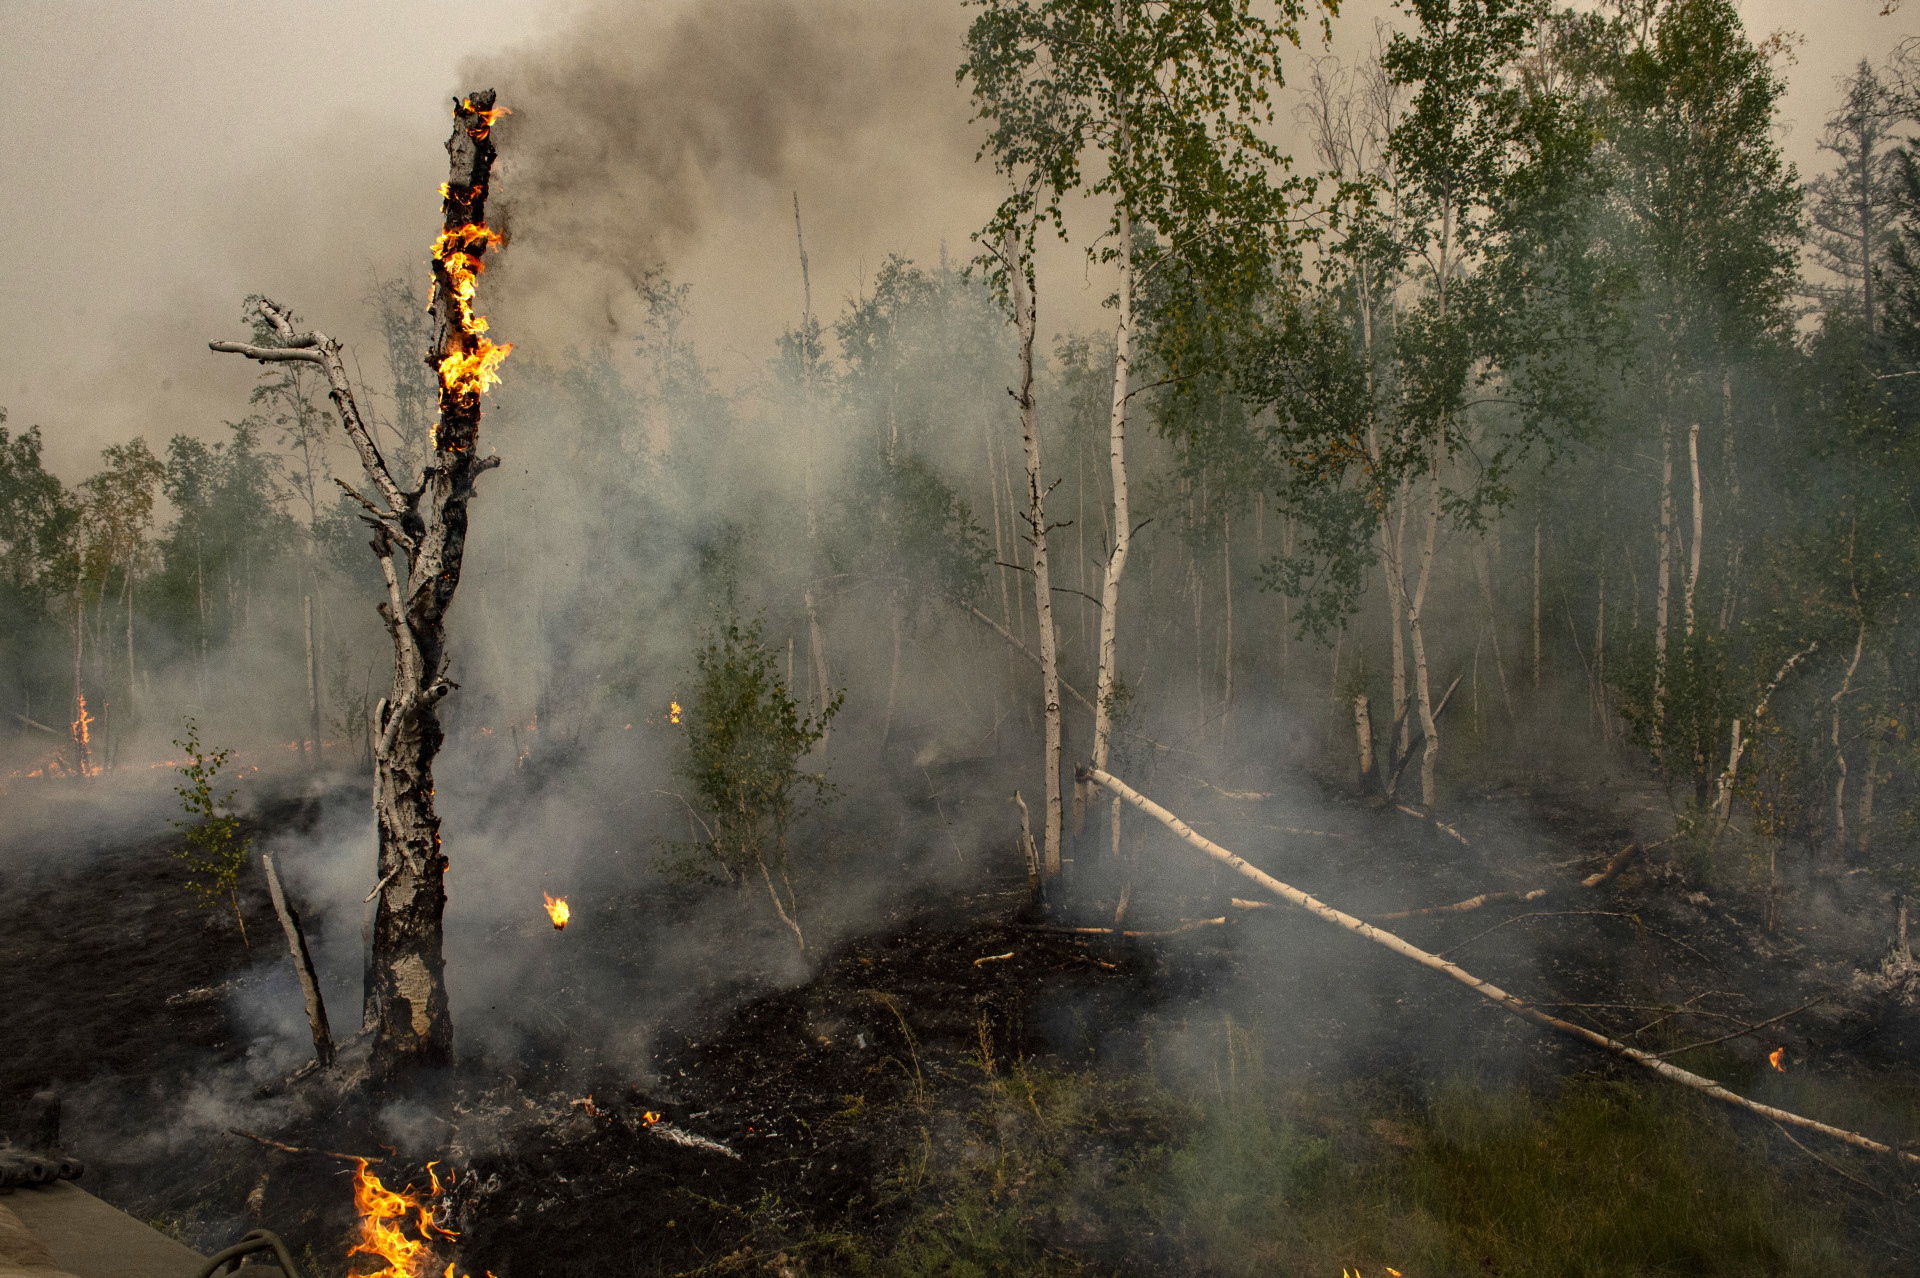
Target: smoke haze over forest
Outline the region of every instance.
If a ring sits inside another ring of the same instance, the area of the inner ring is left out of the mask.
[[[700,0],[59,7],[0,0],[0,993],[44,1048],[0,1058],[0,1108],[55,1085],[103,1160],[92,1188],[204,1251],[266,1219],[344,1264],[344,1183],[271,1159],[386,1146],[394,1166],[457,1165],[462,1266],[538,1276],[545,1239],[618,1226],[635,1274],[719,1263],[805,1273],[1261,1272],[1561,1273],[1539,1258],[1619,1249],[1594,1275],[1749,1271],[1809,1276],[1920,1249],[1920,1226],[1855,1190],[1904,1194],[1920,1142],[1920,968],[1905,935],[1920,876],[1920,363],[1920,0],[1352,1],[1330,20],[1307,0]],[[1764,1102],[1842,1161],[1798,1160],[1755,1115]],[[1483,59],[1461,58],[1437,12],[1458,13]]]
[[[694,180],[664,203],[665,225],[639,206],[593,233],[622,265],[668,263],[673,278],[693,282],[698,344],[723,376],[741,372],[740,351],[756,364],[798,307],[789,193],[798,190],[808,225],[817,309],[830,314],[892,250],[929,265],[944,241],[957,259],[1000,188],[974,154],[967,99],[950,74],[965,12],[943,3],[491,4],[482,23],[453,5],[344,3],[312,8],[175,3],[157,24],[145,3],[95,4],[83,24],[62,8],[12,1],[0,7],[1,122],[14,142],[0,194],[0,224],[14,250],[0,287],[0,394],[14,426],[44,425],[50,468],[78,479],[104,444],[140,431],[158,448],[176,430],[210,435],[251,383],[247,369],[203,357],[205,337],[225,330],[245,293],[285,294],[311,322],[356,344],[367,340],[362,304],[367,272],[421,271],[444,101],[474,72],[531,114],[517,86],[554,94],[556,73],[577,57],[579,78],[552,103],[569,128],[600,122],[577,114],[579,89],[606,81],[634,91],[649,86],[689,43],[724,47],[737,31],[777,38],[805,12],[810,46],[734,50],[723,70],[770,77],[729,91],[712,84],[661,117],[631,101],[633,148],[609,145],[604,158],[616,186],[595,200],[645,191],[641,159],[688,146],[673,171]],[[1819,122],[1838,98],[1834,83],[1863,54],[1920,32],[1920,10],[1881,16],[1881,0],[1841,0],[1819,6],[1751,0],[1740,8],[1752,32],[1792,29],[1806,38],[1789,70],[1782,147],[1805,175],[1820,171]],[[498,269],[500,323],[535,348],[604,334],[606,288],[541,281],[562,294],[519,324],[527,271],[507,258]],[[1093,326],[1105,286],[1050,291],[1041,327],[1051,332]],[[694,130],[709,143],[751,136],[751,150],[715,152],[666,135],[693,101],[740,105]],[[1362,51],[1386,4],[1344,4],[1332,49],[1348,59]],[[1071,271],[1078,253],[1068,249],[1043,264]],[[509,199],[515,158],[508,154],[499,180]],[[1310,34],[1294,68],[1320,49]],[[523,121],[532,137],[550,122]]]

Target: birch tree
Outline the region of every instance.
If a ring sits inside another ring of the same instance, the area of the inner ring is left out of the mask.
[[[960,79],[971,82],[976,111],[991,127],[986,149],[1008,173],[1031,173],[1033,211],[1065,237],[1063,199],[1076,189],[1113,204],[1105,235],[1087,251],[1116,269],[1115,335],[1107,436],[1112,508],[1103,563],[1092,755],[1097,767],[1107,767],[1113,724],[1120,590],[1133,530],[1126,459],[1126,425],[1138,357],[1136,295],[1142,275],[1164,272],[1178,281],[1181,302],[1156,337],[1157,354],[1176,371],[1208,356],[1207,321],[1239,312],[1261,290],[1277,257],[1286,260],[1297,242],[1287,214],[1309,188],[1285,175],[1287,161],[1259,130],[1272,122],[1271,88],[1282,83],[1281,51],[1296,44],[1307,0],[1260,5],[1239,0],[971,0],[980,10],[969,29]],[[1002,239],[1021,196],[1002,206],[993,223],[993,239]]]
[[[1649,403],[1659,443],[1650,709],[1645,722],[1657,750],[1666,736],[1676,659],[1688,646],[1673,640],[1676,601],[1684,640],[1697,584],[1696,556],[1710,526],[1697,462],[1700,421],[1718,416],[1726,433],[1735,425],[1721,407],[1733,396],[1726,386],[1736,363],[1785,336],[1800,230],[1800,197],[1795,173],[1780,154],[1774,112],[1785,88],[1764,51],[1748,39],[1731,0],[1669,0],[1644,24],[1617,22],[1596,36],[1607,94],[1606,136],[1617,167],[1613,195],[1621,253],[1638,276],[1632,305],[1637,353],[1630,371],[1641,401]],[[1690,493],[1688,529],[1680,526],[1675,467],[1683,466]],[[1678,602],[1673,578],[1684,553]]]
[[[439,416],[418,487],[403,489],[387,466],[347,377],[339,342],[319,331],[297,332],[287,310],[264,298],[255,299],[255,312],[273,333],[273,344],[215,341],[210,348],[266,363],[305,362],[320,366],[344,431],[355,447],[374,496],[359,495],[388,593],[379,610],[395,645],[392,690],[376,710],[374,802],[379,852],[367,1019],[374,1032],[373,1063],[381,1071],[448,1064],[452,1057],[452,1028],[444,979],[443,932],[447,859],[441,845],[431,769],[444,737],[434,708],[456,687],[448,675],[445,620],[459,582],[474,482],[500,459],[477,454],[482,392],[497,379],[496,368],[512,347],[489,340],[487,321],[472,309],[485,252],[502,240],[485,222],[485,205],[495,149],[489,135],[500,114],[491,89],[455,101],[449,179],[443,187],[442,232],[433,247],[433,345],[426,357],[438,374]]]

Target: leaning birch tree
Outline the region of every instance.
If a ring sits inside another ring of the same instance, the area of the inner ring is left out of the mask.
[[[252,299],[255,311],[277,341],[270,345],[215,341],[210,347],[261,362],[310,362],[320,367],[344,430],[358,454],[375,499],[347,489],[361,503],[388,591],[379,610],[394,643],[393,690],[377,707],[373,802],[378,832],[377,905],[365,1020],[374,1033],[373,1065],[379,1071],[448,1064],[452,1056],[452,1026],[444,978],[444,857],[431,768],[444,739],[435,706],[457,686],[449,679],[445,624],[461,572],[470,502],[478,476],[499,464],[498,456],[477,456],[481,392],[498,380],[496,369],[512,347],[489,340],[487,320],[472,309],[485,252],[503,241],[485,222],[485,205],[495,150],[489,132],[501,114],[491,89],[456,100],[449,142],[450,175],[443,191],[443,231],[433,245],[432,346],[425,357],[438,376],[439,418],[417,486],[405,489],[390,471],[355,399],[337,340],[317,331],[297,332],[286,309],[264,298]]]
[[[1096,767],[1107,767],[1113,723],[1120,583],[1129,557],[1132,530],[1125,448],[1128,406],[1134,393],[1136,289],[1151,274],[1177,303],[1175,319],[1156,332],[1156,354],[1176,372],[1207,355],[1208,343],[1195,329],[1238,311],[1296,245],[1288,213],[1309,188],[1283,176],[1288,161],[1259,132],[1272,121],[1271,89],[1282,83],[1281,50],[1296,43],[1308,0],[1226,0],[969,0],[980,9],[969,29],[960,79],[971,82],[977,116],[992,126],[984,149],[1005,172],[1033,177],[998,212],[992,230],[1002,240],[1018,206],[1064,233],[1063,198],[1076,189],[1114,204],[1105,235],[1087,251],[1116,269],[1114,361],[1109,416],[1111,539],[1104,549],[1092,756]],[[1117,842],[1118,801],[1112,827]]]

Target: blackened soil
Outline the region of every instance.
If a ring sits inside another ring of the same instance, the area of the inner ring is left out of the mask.
[[[185,888],[189,874],[175,856],[179,838],[159,833],[101,846],[84,826],[87,781],[50,781],[43,793],[10,796],[9,803],[69,806],[76,814],[73,830],[0,836],[0,1024],[5,1025],[5,1050],[0,1050],[0,1121],[8,1124],[30,1094],[45,1087],[70,1094],[84,1084],[106,1082],[132,1097],[166,1085],[197,1066],[238,1054],[225,1016],[226,985],[248,969],[261,946],[285,952],[279,925],[263,893],[241,893],[241,917],[254,949],[242,941],[240,924],[224,901],[205,906]],[[242,823],[241,838],[268,830],[303,830],[315,819],[318,804],[306,798],[269,797]],[[143,824],[165,831],[166,812]]]
[[[1011,850],[992,851],[962,895],[904,891],[883,908],[883,924],[823,954],[803,985],[749,991],[656,1029],[645,1066],[616,1069],[555,1039],[529,1046],[523,1067],[505,1072],[473,1062],[405,1089],[365,1085],[351,1045],[337,1074],[292,1085],[271,1138],[306,1149],[366,1154],[403,1145],[376,1169],[391,1184],[420,1176],[431,1147],[455,1176],[442,1216],[459,1234],[460,1271],[516,1278],[555,1273],[777,1272],[793,1240],[851,1234],[877,1252],[917,1207],[906,1169],[946,1143],[934,1126],[967,1106],[990,1067],[1136,1069],[1146,1040],[1186,1018],[1227,1013],[1262,1036],[1268,1070],[1381,1080],[1416,1095],[1433,1078],[1482,1070],[1541,1083],[1595,1069],[1631,1077],[1630,1068],[1495,1012],[1467,990],[1294,911],[1234,909],[1255,891],[1152,831],[1131,831],[1140,853],[1129,926],[1166,933],[1192,918],[1227,922],[1134,939],[1061,930],[1111,920],[1121,876],[1088,861],[1048,921],[1033,911]],[[1886,895],[1872,874],[1783,874],[1774,889],[1698,880],[1657,852],[1598,889],[1579,882],[1660,821],[1644,792],[1529,788],[1483,791],[1444,813],[1447,829],[1326,794],[1305,809],[1170,785],[1158,796],[1205,833],[1285,880],[1363,917],[1452,902],[1490,891],[1547,894],[1384,925],[1520,995],[1636,1045],[1679,1046],[1822,1000],[1759,1036],[1730,1039],[1711,1060],[1729,1084],[1784,1103],[1764,1056],[1783,1045],[1797,1076],[1911,1087],[1917,1020],[1911,1009],[1861,990],[1854,975],[1877,964],[1887,929]],[[247,964],[244,951],[186,899],[165,840],[137,840],[81,866],[10,880],[0,898],[0,999],[25,1051],[0,1054],[8,1103],[43,1085],[112,1085],[161,1100],[235,1052],[217,987]],[[342,1273],[352,1230],[349,1166],[322,1153],[290,1154],[204,1128],[192,1138],[89,1151],[91,1187],[145,1217],[173,1214],[207,1251],[264,1222]],[[263,823],[312,820],[300,802],[262,808]],[[75,899],[90,901],[93,917],[67,921]],[[274,923],[248,916],[257,941]]]

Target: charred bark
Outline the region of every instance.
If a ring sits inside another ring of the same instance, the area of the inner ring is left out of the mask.
[[[395,661],[391,695],[383,699],[375,725],[373,802],[378,833],[377,908],[371,941],[370,992],[374,1068],[380,1072],[448,1064],[452,1056],[452,1028],[445,987],[443,953],[446,858],[441,846],[431,767],[444,740],[435,707],[456,685],[447,678],[446,617],[460,579],[474,481],[500,459],[476,456],[482,393],[511,347],[490,342],[485,320],[472,313],[472,297],[486,250],[502,241],[485,223],[485,203],[495,150],[489,137],[497,112],[492,89],[456,101],[449,143],[450,177],[443,190],[443,231],[433,247],[433,345],[426,357],[439,379],[439,421],[432,435],[432,454],[416,488],[403,490],[393,477],[361,415],[336,341],[319,332],[296,333],[287,312],[264,298],[255,307],[279,338],[276,347],[216,341],[211,348],[265,362],[304,361],[320,365],[345,432],[355,447],[380,504],[349,490],[364,505],[388,593],[379,610],[393,640]]]

